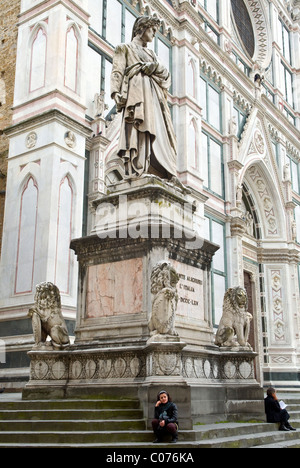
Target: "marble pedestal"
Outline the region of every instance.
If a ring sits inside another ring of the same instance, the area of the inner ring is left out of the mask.
[[[95,227],[91,236],[73,241],[71,246],[75,251],[79,264],[79,294],[76,336],[76,343],[90,343],[95,340],[102,345],[145,346],[149,338],[148,324],[151,314],[152,302],[150,278],[153,268],[160,262],[169,261],[181,277],[177,286],[179,298],[176,315],[176,328],[182,341],[188,344],[212,344],[212,330],[210,322],[210,267],[214,253],[218,250],[217,246],[197,236],[193,229],[193,218],[196,207],[192,198],[182,190],[153,177],[145,177],[131,184],[125,183],[110,188],[110,195],[95,202]]]
[[[168,390],[179,407],[181,428],[191,428],[193,419],[200,417],[205,413],[208,417],[219,414],[223,418],[231,412],[238,413],[238,404],[231,408],[228,402],[229,390],[237,390],[236,401],[244,400],[242,389],[252,389],[256,395],[259,388],[254,375],[254,365],[255,353],[221,350],[213,345],[213,328],[211,323],[210,288],[210,274],[212,258],[219,247],[198,237],[193,230],[193,218],[196,207],[191,196],[182,188],[172,186],[154,177],[147,177],[131,184],[125,182],[110,188],[108,196],[94,202],[95,214],[95,227],[91,236],[71,241],[71,247],[76,253],[79,264],[78,310],[75,343],[65,350],[34,350],[29,353],[31,360],[31,377],[23,394],[23,398],[62,397],[97,395],[139,398],[149,424],[153,416],[153,408],[157,392],[163,388]],[[176,335],[161,334],[152,336],[148,325],[152,313],[151,274],[154,267],[161,261],[170,262],[180,277],[177,285],[178,299],[175,324]],[[252,413],[260,413],[255,406]],[[201,402],[205,400],[205,412]]]

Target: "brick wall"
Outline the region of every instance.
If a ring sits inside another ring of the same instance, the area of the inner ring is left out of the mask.
[[[0,254],[1,252],[1,247],[3,223],[5,195],[7,166],[8,144],[8,138],[1,131],[11,124],[14,88],[15,70],[17,43],[17,26],[18,16],[20,9],[20,0],[1,0],[0,31]]]

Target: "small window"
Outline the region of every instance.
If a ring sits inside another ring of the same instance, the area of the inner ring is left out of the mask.
[[[290,33],[286,26],[285,26],[280,18],[278,19],[279,29],[279,38],[278,36],[279,41],[278,44],[282,51],[282,54],[289,64],[292,64],[291,47],[290,37]]]
[[[299,172],[299,168],[298,163],[289,157],[288,158],[290,166],[291,175],[292,187],[293,191],[294,191],[298,194],[300,194],[300,189],[299,191],[300,185]]]
[[[297,202],[297,205],[295,209],[295,218],[297,230],[297,235],[296,240],[299,245],[300,243],[300,206]]]
[[[235,60],[238,67],[249,77],[250,75],[250,67],[247,65],[245,63],[237,54],[233,52],[234,57],[235,55]]]
[[[221,95],[219,90],[211,83],[202,77],[201,76],[200,85],[201,104],[203,115],[203,119],[211,125],[221,133]]]
[[[202,151],[201,158],[202,176],[204,183],[205,188],[224,199],[225,196],[224,179],[224,173],[223,150],[222,144],[218,142],[213,138],[209,135],[202,131]]]
[[[200,3],[203,7],[209,14],[218,24],[219,21],[219,1],[217,0],[200,0]]]
[[[226,235],[225,225],[222,221],[215,219],[209,215],[205,215],[205,237],[212,242],[220,246],[220,248],[214,257],[211,272],[211,293],[212,315],[212,321],[215,328],[217,328],[220,322],[222,316],[224,295],[225,295],[227,288],[227,276]]]
[[[247,115],[236,107],[234,107],[233,110],[233,118],[234,116],[236,121],[237,127],[237,132],[236,136],[240,139],[244,129],[245,124],[247,119]]]
[[[285,96],[285,99],[290,106],[294,108],[293,88],[293,75],[284,64],[285,63],[281,62],[281,71],[283,80]]]

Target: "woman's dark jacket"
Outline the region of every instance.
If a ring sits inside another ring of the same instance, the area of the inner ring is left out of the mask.
[[[178,425],[178,410],[176,405],[172,402],[167,402],[169,403],[159,405],[158,407],[155,407],[155,413],[154,418],[158,420],[164,420],[166,421],[166,425],[172,423],[174,423]]]
[[[269,396],[265,399],[265,412],[267,416],[267,422],[269,423],[273,423],[280,422],[281,420],[281,411],[280,405],[278,401],[273,399],[273,397]]]

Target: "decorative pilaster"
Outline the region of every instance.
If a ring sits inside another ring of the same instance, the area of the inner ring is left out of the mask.
[[[85,119],[85,94],[86,90],[85,73],[85,62],[88,33],[88,23],[87,2],[66,0],[53,3],[45,1],[35,2],[23,1],[19,18],[18,45],[13,116],[13,124],[6,132],[10,139],[10,146],[8,160],[7,191],[4,226],[3,251],[0,268],[1,279],[0,309],[9,308],[9,314],[18,314],[23,305],[33,303],[35,285],[47,280],[57,284],[62,294],[63,313],[67,310],[70,318],[75,318],[74,310],[77,302],[77,266],[74,255],[69,248],[71,238],[80,236],[82,232],[83,192],[84,185],[85,141],[92,133]]]

